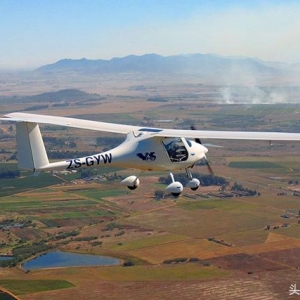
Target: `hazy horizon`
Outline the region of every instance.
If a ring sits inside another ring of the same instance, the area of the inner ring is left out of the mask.
[[[105,60],[109,61],[113,59],[119,58],[123,58],[129,56],[134,55],[136,54],[129,53],[131,54],[123,55],[125,56],[114,57],[106,59],[102,58],[95,58],[81,57],[75,58],[63,57],[55,61],[49,62],[42,65],[37,66],[19,67],[10,67],[12,68],[6,67],[0,68],[0,71],[15,72],[29,71],[33,71],[41,67],[48,65],[54,64],[60,61],[69,59],[72,60],[80,60],[84,59],[89,60]],[[189,53],[181,54],[167,55],[163,55],[156,53],[143,53],[145,54],[136,55],[137,56],[141,56],[151,54],[149,55],[153,54],[165,57],[171,56],[190,55],[198,54],[205,55],[213,55],[226,58],[235,59],[233,58],[242,59],[247,58],[251,59],[260,60],[265,62],[282,63],[289,65],[297,64],[297,62],[295,63],[290,63],[282,61],[270,61],[272,60],[265,61],[258,57],[253,57],[229,55],[225,55],[214,53]]]

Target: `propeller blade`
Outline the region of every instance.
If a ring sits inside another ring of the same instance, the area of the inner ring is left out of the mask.
[[[196,143],[201,144],[203,143],[201,142],[200,138],[196,138],[194,139]],[[192,130],[196,130],[196,127],[193,125],[191,125],[190,128]]]
[[[206,165],[210,174],[210,175],[214,176],[214,173],[210,164],[206,156],[204,157]]]
[[[205,162],[209,172],[211,176],[214,176],[214,173],[208,160],[206,156],[203,158],[205,158]],[[195,140],[194,138],[195,142],[202,145],[202,143],[200,139],[201,138],[195,138]],[[193,125],[191,125],[190,128],[192,130],[196,130],[196,127]]]
[[[214,173],[209,162],[206,160],[206,164],[209,172],[210,174],[210,175],[214,176]]]
[[[195,138],[195,142],[199,143],[197,144],[202,144],[201,140],[199,139],[201,138]]]

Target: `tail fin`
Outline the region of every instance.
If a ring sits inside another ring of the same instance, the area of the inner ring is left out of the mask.
[[[35,171],[40,169],[48,165],[49,165],[49,161],[39,127],[38,123],[24,122],[19,122],[16,124],[17,132],[17,143],[18,161],[18,165],[20,169],[32,170]]]

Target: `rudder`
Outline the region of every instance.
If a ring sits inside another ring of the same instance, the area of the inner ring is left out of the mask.
[[[38,123],[24,122],[19,122],[16,124],[17,132],[17,147],[18,161],[18,165],[20,169],[31,170],[35,171],[43,168],[49,165],[49,161],[39,127]]]

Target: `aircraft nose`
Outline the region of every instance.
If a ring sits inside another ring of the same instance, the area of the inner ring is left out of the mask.
[[[201,159],[206,156],[206,154],[208,151],[208,149],[204,146],[201,144],[197,144],[197,152],[199,156],[198,158]]]

